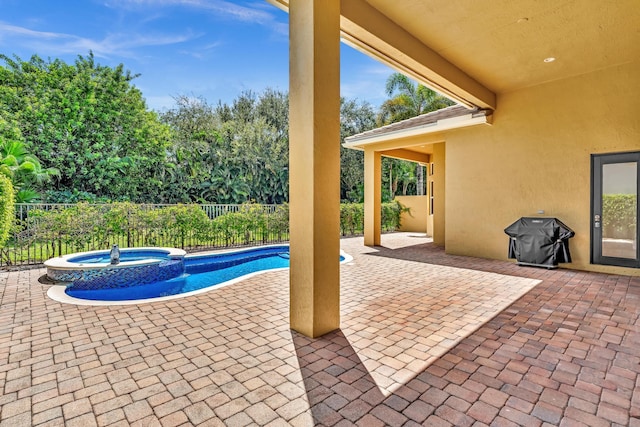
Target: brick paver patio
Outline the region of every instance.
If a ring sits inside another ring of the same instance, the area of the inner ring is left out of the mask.
[[[383,248],[365,248],[361,238],[344,239],[341,247],[355,259],[341,268],[342,329],[314,341],[288,329],[288,272],[271,272],[201,295],[157,303],[122,306],[77,306],[58,303],[45,296],[49,285],[38,283],[44,269],[0,273],[0,426],[102,426],[253,425],[288,426],[332,425],[531,426],[551,425],[574,426],[640,425],[640,278],[571,271],[517,267],[513,263],[445,255],[442,250],[411,234],[383,235]]]

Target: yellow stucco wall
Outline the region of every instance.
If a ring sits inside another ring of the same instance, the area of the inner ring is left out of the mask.
[[[428,196],[395,196],[395,200],[407,208],[409,208],[409,212],[403,212],[401,215],[401,224],[400,231],[415,232],[427,233],[428,198]]]
[[[502,230],[521,216],[536,215],[538,210],[545,210],[544,216],[558,217],[577,233],[569,242],[574,262],[565,267],[588,270],[640,275],[640,270],[590,265],[590,154],[640,150],[640,61],[558,81],[552,82],[511,93],[500,94],[492,126],[480,126],[448,132],[446,139],[446,251],[450,253],[501,259],[506,259],[508,238]]]

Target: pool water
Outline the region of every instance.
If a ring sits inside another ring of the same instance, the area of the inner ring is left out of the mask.
[[[285,268],[289,268],[289,246],[273,246],[230,253],[199,256],[188,256],[184,258],[185,273],[173,279],[151,283],[139,284],[133,283],[129,286],[123,287],[99,289],[83,289],[79,287],[70,286],[66,288],[65,293],[72,297],[88,300],[103,301],[119,301],[138,300],[162,297],[181,294],[215,286],[257,272]],[[341,261],[345,258],[341,256]]]
[[[168,253],[161,251],[155,251],[147,250],[149,251],[131,250],[123,249],[120,254],[119,258],[120,262],[150,260],[166,260],[171,258]],[[104,254],[93,254],[85,255],[69,258],[68,261],[72,263],[85,264],[96,263],[111,263],[110,255],[108,252]]]

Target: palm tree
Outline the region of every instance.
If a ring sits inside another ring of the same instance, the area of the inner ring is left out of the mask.
[[[391,98],[383,103],[378,118],[378,124],[382,126],[454,105],[454,102],[421,84],[416,84],[405,75],[398,73],[394,73],[387,79],[386,86],[386,94]]]
[[[52,177],[61,175],[56,168],[43,168],[38,158],[28,153],[25,146],[22,142],[0,139],[0,173],[11,179],[16,192],[16,203],[30,202],[39,199],[40,195],[36,189],[52,179]]]
[[[407,161],[401,161],[399,164],[400,167],[398,172],[395,173],[398,179],[402,185],[402,195],[407,195],[408,188],[412,184],[416,184],[416,168],[414,168],[411,162]]]
[[[421,84],[412,82],[406,75],[395,73],[388,78],[386,85],[386,93],[390,98],[382,104],[378,118],[378,125],[381,126],[404,120],[454,105],[454,102]],[[422,196],[424,187],[424,180],[423,167],[418,164],[416,168],[417,186],[417,194]]]

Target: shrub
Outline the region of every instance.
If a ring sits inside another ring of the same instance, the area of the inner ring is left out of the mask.
[[[401,222],[401,214],[404,212],[409,210],[409,208],[406,208],[397,201],[393,201],[395,202],[383,203],[381,207],[381,223],[382,231],[394,231],[400,228]]]
[[[4,175],[0,173],[0,248],[2,248],[7,240],[15,218],[15,198],[14,189],[10,179]]]
[[[626,239],[633,239],[635,235],[637,216],[637,197],[633,194],[608,194],[603,196],[602,216],[603,222],[604,232],[607,237]]]
[[[228,212],[213,219],[209,218],[205,210],[199,204],[162,206],[117,202],[106,204],[91,204],[82,202],[71,206],[55,206],[49,210],[31,209],[24,220],[14,221],[13,209],[9,209],[11,233],[14,237],[12,251],[34,261],[32,253],[41,260],[54,256],[72,252],[106,249],[116,243],[123,247],[158,246],[178,247],[190,250],[196,249],[281,242],[289,239],[289,204],[278,205],[272,212],[260,204],[246,204],[241,206],[237,212]],[[340,208],[340,225],[342,235],[356,235],[364,233],[364,204],[342,204]],[[394,231],[400,226],[400,215],[404,208],[397,202],[382,204],[382,231]],[[0,206],[0,212],[6,208],[7,197],[0,197],[4,204]]]
[[[359,234],[363,233],[364,227],[364,205],[361,203],[344,203],[340,205],[340,225],[342,236]]]
[[[224,241],[225,246],[231,246],[241,244],[247,245],[253,243],[265,243],[268,241],[270,229],[270,219],[263,205],[250,203],[246,203],[241,206],[238,212],[232,212],[219,216],[213,220],[213,226],[216,232]],[[281,221],[283,211],[277,212],[275,227],[278,228],[282,226]]]
[[[92,205],[85,203],[79,203],[73,206],[61,209],[45,210],[36,209],[29,211],[26,223],[26,229],[30,231],[28,236],[31,241],[51,246],[53,251],[61,252],[60,245],[65,244],[77,250],[86,250],[97,249],[101,247],[101,243],[105,238],[105,217],[98,205]],[[59,248],[54,247],[56,241]]]
[[[46,203],[61,203],[65,204],[82,202],[97,203],[106,203],[110,201],[109,198],[101,196],[100,197],[92,193],[75,189],[71,190],[49,190],[45,192],[45,196],[44,198]]]
[[[341,233],[343,236],[360,234],[364,233],[364,205],[361,203],[343,203],[340,207],[340,221]],[[400,217],[402,212],[406,210],[398,201],[381,204],[381,225],[382,231],[396,231],[400,226]]]
[[[163,222],[161,221],[160,227],[173,230],[178,235],[180,247],[184,248],[188,246],[193,246],[193,244],[188,244],[188,239],[192,242],[200,240],[200,238],[205,238],[209,235],[210,225],[210,221],[207,215],[199,205],[192,204],[190,205],[183,205],[171,206],[161,209]]]
[[[284,203],[277,206],[275,212],[271,213],[268,217],[268,229],[271,236],[278,236],[275,238],[279,241],[288,239],[289,229],[289,207],[288,203]]]

